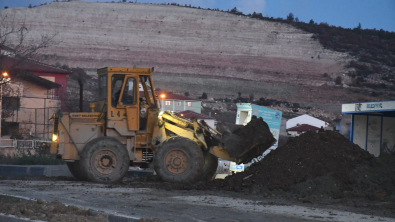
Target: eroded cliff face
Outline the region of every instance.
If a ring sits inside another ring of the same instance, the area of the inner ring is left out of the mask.
[[[23,8],[2,10],[2,13],[15,14],[17,18],[24,18],[30,27],[32,37],[37,38],[43,33],[58,32],[57,40],[61,43],[44,51],[48,63],[58,63],[90,70],[107,66],[122,66],[155,67],[155,86],[176,91],[189,91],[236,95],[240,90],[245,95],[253,93],[257,97],[263,96],[298,101],[317,102],[317,98],[310,98],[322,88],[340,97],[332,99],[322,92],[322,102],[338,103],[348,99],[340,96],[345,90],[321,85],[326,84],[333,85],[333,80],[324,76],[325,72],[331,77],[341,76],[345,72],[344,65],[351,57],[347,54],[325,49],[307,33],[286,24],[258,20],[222,12],[164,5],[117,3],[92,3],[75,1],[73,2],[55,2],[48,5],[29,9]],[[314,87],[307,90],[305,86]]]

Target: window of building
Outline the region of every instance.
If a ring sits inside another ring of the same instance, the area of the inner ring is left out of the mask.
[[[165,101],[165,105],[171,105],[171,102],[169,101]]]
[[[190,107],[192,106],[192,102],[187,102],[187,106]]]
[[[182,104],[182,102],[180,100],[178,103],[177,101],[177,106],[181,106]]]

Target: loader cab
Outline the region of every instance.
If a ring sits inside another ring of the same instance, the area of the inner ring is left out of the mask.
[[[157,121],[157,117],[159,110],[159,106],[152,82],[151,73],[154,69],[136,68],[124,68],[109,67],[98,70],[99,80],[99,107],[103,107],[103,112],[106,112],[106,135],[111,136],[129,136],[135,136],[136,133],[151,133],[153,124]]]

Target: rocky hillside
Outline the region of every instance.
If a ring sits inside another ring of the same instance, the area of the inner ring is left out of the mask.
[[[346,75],[350,70],[349,63],[357,58],[353,55],[324,48],[317,38],[312,38],[314,34],[304,31],[289,24],[266,20],[261,20],[223,12],[166,5],[159,5],[128,3],[94,3],[74,1],[70,2],[56,2],[43,6],[32,8],[18,8],[1,10],[1,13],[15,14],[17,18],[24,18],[30,27],[32,37],[38,38],[41,33],[58,32],[57,40],[61,43],[44,51],[43,55],[48,63],[66,64],[71,67],[81,67],[93,73],[96,68],[108,66],[122,66],[155,67],[155,87],[176,92],[189,92],[192,96],[207,92],[211,96],[220,95],[237,96],[239,91],[243,95],[255,94],[255,98],[262,97],[297,102],[320,107],[337,105],[344,102],[385,99],[392,98],[388,93],[372,94],[372,89],[349,88],[345,85],[350,77]],[[341,83],[335,84],[337,78],[341,78]]]

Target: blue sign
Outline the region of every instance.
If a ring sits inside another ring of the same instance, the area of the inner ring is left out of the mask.
[[[270,130],[277,141],[278,142],[271,147],[272,148],[276,148],[278,144],[280,129],[281,124],[282,112],[277,110],[273,110],[268,108],[253,104],[252,105],[252,115],[259,117],[257,118],[262,117],[264,121],[269,125]]]

